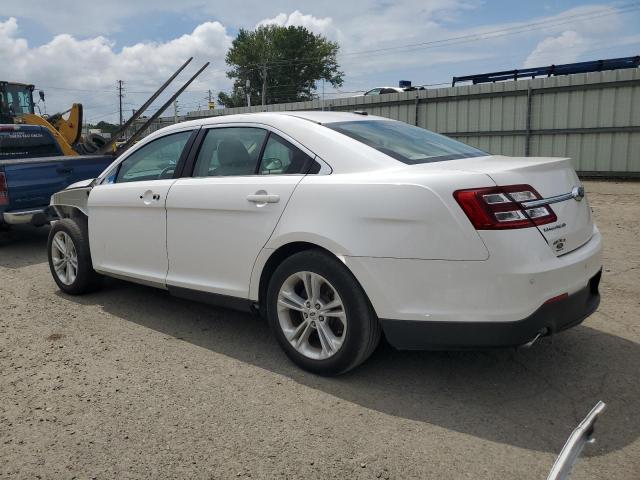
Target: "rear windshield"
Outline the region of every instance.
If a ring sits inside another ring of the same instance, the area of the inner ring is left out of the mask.
[[[339,122],[324,124],[325,126],[350,137],[378,150],[406,164],[418,164],[465,158],[484,156],[488,153],[442,135],[398,121],[370,120],[359,121]]]

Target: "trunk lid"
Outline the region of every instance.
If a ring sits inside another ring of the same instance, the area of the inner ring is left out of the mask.
[[[447,162],[456,169],[485,173],[499,186],[526,184],[531,186],[545,199],[578,192],[573,190],[582,186],[569,158],[521,157],[490,156],[486,157],[463,159]],[[537,227],[555,254],[559,256],[571,252],[589,241],[593,232],[593,224],[590,207],[587,200],[578,194],[548,205],[557,216],[557,221]]]

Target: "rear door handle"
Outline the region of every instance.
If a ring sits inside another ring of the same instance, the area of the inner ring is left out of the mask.
[[[280,201],[280,196],[276,194],[252,194],[247,196],[247,200],[251,202],[260,204],[269,203],[276,203]]]

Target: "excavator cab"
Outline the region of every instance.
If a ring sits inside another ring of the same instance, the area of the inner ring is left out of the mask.
[[[0,124],[15,123],[14,118],[27,114],[34,114],[34,108],[33,95],[34,85],[17,83],[12,83],[4,81],[0,81]]]

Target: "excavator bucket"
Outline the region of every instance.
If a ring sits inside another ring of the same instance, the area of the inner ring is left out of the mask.
[[[48,120],[60,134],[64,137],[68,144],[73,145],[79,141],[81,137],[82,129],[83,111],[82,104],[74,103],[68,111],[50,116]],[[64,117],[67,113],[68,115],[66,119]]]

